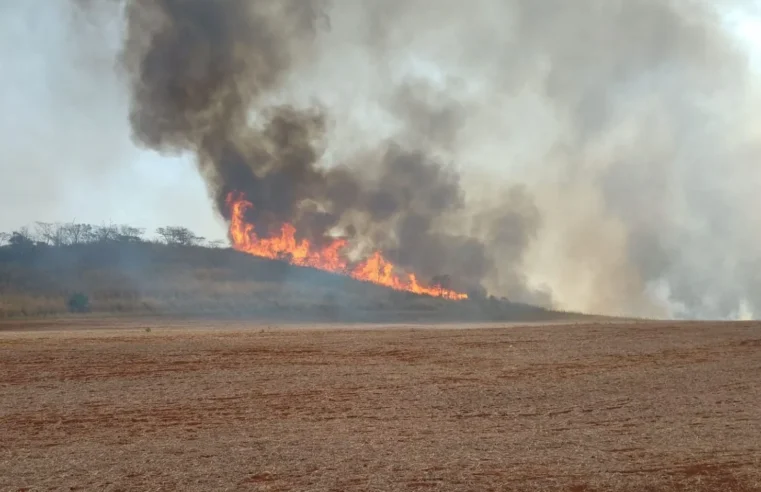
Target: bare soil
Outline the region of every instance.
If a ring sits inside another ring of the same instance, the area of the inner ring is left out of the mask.
[[[761,323],[634,323],[537,326],[397,326],[373,329],[255,326],[242,323],[127,321],[72,321],[50,324],[0,326],[0,490],[283,490],[610,491],[761,491]]]

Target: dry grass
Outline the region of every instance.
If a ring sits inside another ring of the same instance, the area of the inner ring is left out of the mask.
[[[284,326],[280,328],[229,323],[130,321],[89,320],[82,323],[0,324],[0,330],[31,328],[35,331],[0,333],[0,452],[0,490],[502,490],[742,492],[761,489],[761,329],[758,324],[637,324],[429,329],[419,326],[367,329]],[[52,328],[85,328],[79,331],[43,331]]]
[[[74,246],[40,247],[14,257],[13,250],[0,248],[0,319],[65,315],[68,310],[67,301],[74,292],[89,296],[91,311],[97,314],[215,316],[233,316],[260,319],[290,319],[336,321],[367,321],[516,320],[547,320],[568,315],[537,308],[482,298],[456,303],[430,297],[391,291],[383,287],[311,269],[294,267],[282,262],[267,260],[229,250],[198,247],[178,247],[149,243],[97,243]]]

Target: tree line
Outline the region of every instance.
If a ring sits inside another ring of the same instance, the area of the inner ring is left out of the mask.
[[[156,228],[154,238],[146,237],[146,229],[125,225],[98,225],[79,223],[36,222],[33,226],[26,226],[12,232],[0,232],[0,246],[22,247],[45,246],[65,246],[100,243],[126,243],[155,242],[177,246],[198,246],[218,248],[226,247],[225,241],[216,240],[210,241],[185,227],[177,226],[168,226]]]

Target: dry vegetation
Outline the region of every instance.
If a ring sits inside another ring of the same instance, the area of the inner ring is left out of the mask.
[[[1,432],[0,488],[4,490],[275,490],[628,491],[761,491],[761,327],[757,324],[627,324],[430,329],[399,326],[372,330],[308,327],[273,327],[228,323],[133,321],[120,323],[91,319],[84,326],[74,322],[1,323],[0,330],[34,327],[36,331],[0,333],[0,424]],[[87,328],[80,331],[43,331],[52,328]]]
[[[43,244],[0,247],[0,318],[59,316],[68,313],[67,301],[74,293],[84,293],[90,300],[90,312],[103,314],[238,317],[266,319],[366,321],[473,320],[548,320],[566,315],[477,295],[472,301],[456,303],[441,299],[398,292],[345,277],[307,268],[293,267],[284,262],[263,259],[226,249],[187,244],[163,244],[154,242],[109,240],[77,244]]]

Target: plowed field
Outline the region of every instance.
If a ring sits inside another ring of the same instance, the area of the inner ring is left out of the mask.
[[[396,327],[274,327],[227,323],[110,322],[110,327],[73,321],[54,325],[0,325],[0,385],[0,490],[265,490],[586,491],[761,491],[761,324],[746,323],[630,323],[540,326]]]

